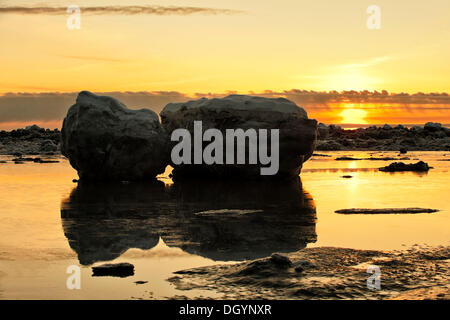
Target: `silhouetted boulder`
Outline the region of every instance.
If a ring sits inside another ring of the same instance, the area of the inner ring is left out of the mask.
[[[194,136],[194,121],[202,121],[202,127],[203,131],[214,128],[220,130],[225,138],[225,129],[241,129],[245,131],[249,129],[267,129],[270,138],[270,129],[279,129],[279,170],[276,175],[270,177],[290,177],[299,175],[303,163],[310,158],[314,150],[317,133],[317,121],[308,118],[305,110],[289,100],[282,98],[275,99],[242,95],[232,95],[219,99],[208,99],[204,98],[183,103],[169,103],[160,114],[163,127],[171,134],[175,129],[186,128]],[[260,169],[266,166],[259,164],[248,164],[248,161],[244,164],[219,164],[201,164],[193,165],[172,163],[174,179],[189,177],[223,177],[255,178],[261,176]],[[249,155],[249,144],[247,140],[245,154]],[[203,143],[204,147],[209,143]],[[267,149],[270,151],[270,144]]]
[[[169,139],[165,131],[161,126],[157,114],[148,109],[134,110],[128,109],[125,105],[110,97],[95,95],[89,92],[83,91],[78,96],[75,104],[70,108],[64,121],[61,135],[62,141],[62,153],[69,159],[71,164],[78,172],[80,179],[85,180],[143,180],[155,178],[157,174],[164,172],[165,168],[168,163],[169,149],[168,143]]]

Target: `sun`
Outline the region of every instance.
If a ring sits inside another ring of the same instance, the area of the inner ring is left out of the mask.
[[[363,110],[359,109],[346,109],[339,113],[340,118],[341,116],[342,118],[341,123],[356,124],[367,124],[367,122],[365,119],[366,115],[367,117],[367,112]]]

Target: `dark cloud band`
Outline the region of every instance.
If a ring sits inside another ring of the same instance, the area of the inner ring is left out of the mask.
[[[388,112],[393,111],[417,112],[430,111],[444,115],[448,114],[450,109],[450,95],[446,93],[419,93],[415,94],[360,91],[322,92],[292,89],[283,91],[266,91],[258,93],[251,92],[248,94],[266,97],[284,97],[293,101],[304,108],[309,112],[336,111],[340,109],[339,104],[352,103],[357,104],[357,108],[366,110],[377,109]],[[0,96],[0,122],[23,121],[30,121],[39,120],[44,121],[63,120],[69,106],[74,103],[77,93],[8,93]],[[123,102],[130,108],[149,108],[159,113],[165,105],[171,102],[181,102],[203,97],[212,98],[225,96],[234,92],[229,92],[225,94],[206,93],[187,94],[175,91],[149,91],[144,92],[97,92],[98,94],[111,96]]]
[[[96,6],[98,7],[93,6],[89,7],[80,7],[82,14],[102,15],[179,15],[189,15],[196,14],[213,15],[224,14],[229,15],[243,13],[242,11],[228,9],[212,8],[194,7],[172,6]],[[41,14],[48,15],[67,15],[67,7],[49,7],[45,6],[35,7],[9,6],[4,7],[0,7],[0,13],[6,14],[7,13],[24,14],[37,15]]]

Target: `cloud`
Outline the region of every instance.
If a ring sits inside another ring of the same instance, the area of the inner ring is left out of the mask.
[[[78,60],[91,61],[110,62],[125,62],[128,61],[124,59],[108,58],[101,57],[85,56],[79,56],[63,55],[59,55],[59,57],[70,59]]]
[[[176,6],[163,6],[151,5],[149,6],[96,6],[80,7],[81,13],[85,14],[100,15],[189,15],[196,14],[213,15],[224,14],[229,15],[243,13],[243,11],[227,9],[200,7]],[[17,14],[42,15],[67,15],[67,7],[33,6],[35,7],[11,6],[2,6],[0,9],[0,14],[13,13]]]
[[[338,66],[337,68],[339,69],[350,70],[348,69],[366,68],[370,67],[392,60],[393,58],[389,56],[382,56],[380,57],[376,57],[365,61],[360,63],[347,64]]]
[[[381,112],[379,115],[387,119],[401,114],[405,118],[417,119],[413,123],[421,123],[425,115],[424,112],[431,112],[428,116],[436,115],[436,121],[450,122],[449,114],[450,108],[450,95],[446,93],[389,93],[385,91],[335,91],[323,92],[293,89],[292,90],[276,91],[267,90],[259,93],[249,92],[247,94],[271,98],[284,97],[305,108],[312,118],[317,118],[321,121],[329,122],[325,117],[332,116],[344,108],[343,104],[354,104],[357,109]],[[17,127],[20,123],[34,124],[51,124],[58,128],[68,109],[75,101],[77,93],[72,93],[8,93],[0,96],[0,129]],[[188,94],[176,91],[144,91],[140,92],[97,92],[97,94],[111,96],[119,100],[132,109],[148,108],[158,113],[170,102],[182,102],[203,97],[210,98],[219,98],[235,92],[215,93],[202,93]]]

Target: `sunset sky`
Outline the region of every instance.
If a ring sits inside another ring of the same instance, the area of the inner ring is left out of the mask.
[[[73,93],[83,90],[114,93],[131,107],[148,107],[159,111],[166,102],[206,95],[222,95],[230,92],[261,94],[270,90],[270,95],[285,96],[293,90],[323,92],[350,90],[387,91],[391,93],[450,93],[450,0],[344,0],[340,1],[308,0],[227,0],[164,0],[142,1],[105,0],[37,1],[0,1],[0,130],[28,123],[42,123],[57,127],[74,98]],[[428,121],[450,123],[450,98],[444,95],[399,99],[356,99],[345,96],[318,100],[301,100],[293,100],[306,108],[310,116],[329,123],[422,123]],[[67,12],[55,13],[52,8],[64,8],[73,3],[81,7],[81,30],[69,30],[66,26]],[[367,29],[367,7],[373,3],[381,8],[381,30]],[[111,8],[118,6],[163,6],[158,15],[147,11],[129,15],[127,10],[111,13]],[[104,7],[94,12],[83,12],[83,7]],[[21,6],[42,7],[40,11],[16,8]],[[202,8],[200,12],[191,14],[187,7]],[[181,7],[176,14],[164,7]]]

